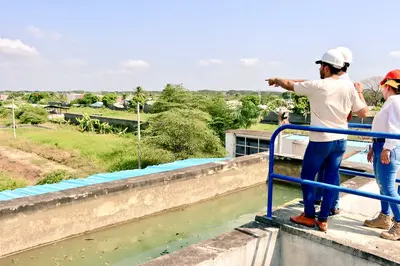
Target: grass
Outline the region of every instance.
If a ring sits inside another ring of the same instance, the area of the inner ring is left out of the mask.
[[[76,177],[65,170],[56,170],[46,175],[41,179],[37,182],[37,185],[51,184],[58,183],[64,180],[73,179]]]
[[[137,143],[132,134],[125,137],[120,137],[116,135],[110,134],[80,133],[74,126],[60,126],[55,130],[51,130],[39,128],[23,128],[17,129],[17,140],[12,139],[12,131],[9,129],[0,130],[0,141],[5,145],[31,153],[35,153],[42,157],[68,166],[78,171],[78,176],[80,177],[99,172],[107,171],[119,158],[116,156],[112,156],[112,154],[123,149],[128,146],[137,147]],[[131,156],[135,155],[130,151]]]
[[[23,128],[17,129],[17,140],[12,139],[12,131],[9,129],[0,130],[0,140],[3,145],[12,147],[27,152],[36,154],[43,158],[68,166],[76,170],[77,177],[85,177],[92,174],[100,172],[118,171],[137,168],[137,138],[132,134],[128,134],[120,136],[113,134],[98,134],[78,131],[75,126],[66,125],[60,126],[55,130],[51,130],[39,128]],[[142,168],[151,165],[175,161],[174,154],[155,148],[143,141],[142,146]]]
[[[20,178],[12,177],[5,173],[1,172],[0,173],[0,191],[17,189],[18,188],[26,187],[28,185],[27,181]]]
[[[106,108],[101,108],[81,107],[71,107],[69,111],[67,112],[82,114],[87,113],[85,114],[92,115],[98,115],[100,114],[105,117],[111,117],[128,119],[137,120],[137,114],[133,112],[129,111],[119,111],[113,110]],[[144,113],[140,113],[140,117],[142,121],[146,121],[151,114]]]

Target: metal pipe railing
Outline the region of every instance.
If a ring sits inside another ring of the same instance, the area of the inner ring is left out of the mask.
[[[335,133],[337,134],[361,136],[379,138],[400,139],[400,134],[395,134],[378,132],[362,131],[343,129],[337,129],[321,127],[288,124],[281,126],[275,130],[271,137],[270,143],[269,158],[268,188],[267,203],[267,218],[272,219],[273,184],[275,178],[305,185],[309,185],[326,189],[331,189],[337,191],[369,198],[392,202],[400,204],[400,200],[395,198],[378,194],[332,185],[308,180],[304,180],[300,178],[286,176],[274,173],[274,152],[275,148],[274,146],[276,138],[281,131],[288,129],[317,132]],[[374,174],[342,169],[339,172],[353,175],[357,175],[372,178],[374,178]],[[351,128],[371,129],[371,125],[365,124],[354,124],[350,123],[347,125]],[[396,179],[399,183],[400,180]]]

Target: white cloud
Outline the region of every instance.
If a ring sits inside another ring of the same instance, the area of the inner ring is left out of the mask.
[[[0,38],[0,53],[1,53],[9,55],[14,55],[25,56],[36,55],[39,53],[38,52],[35,47],[24,44],[21,40],[17,39],[13,40],[5,38]]]
[[[61,40],[63,36],[59,33],[55,31],[46,31],[34,26],[29,26],[27,29],[28,32],[34,37],[38,39],[44,39],[57,40],[55,41]]]
[[[199,59],[198,64],[202,66],[219,65],[222,64],[222,60],[220,59],[207,59],[205,60],[200,60]]]
[[[130,69],[145,68],[149,68],[150,66],[151,65],[147,62],[143,60],[126,60],[128,61],[121,62],[120,65],[123,69]]]
[[[400,50],[396,51],[391,51],[389,54],[389,56],[396,58],[400,58]]]
[[[241,60],[240,58],[240,63],[245,66],[253,66],[259,63],[260,62],[259,58],[242,58]]]
[[[67,59],[63,61],[64,64],[68,66],[83,66],[87,64],[88,63],[84,60],[79,58],[69,58],[71,59]]]

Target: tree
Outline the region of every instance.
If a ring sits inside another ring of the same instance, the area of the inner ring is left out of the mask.
[[[89,105],[95,103],[99,101],[99,97],[98,96],[91,93],[87,93],[86,95],[85,93],[83,98],[79,98],[72,101],[71,100],[71,104],[76,104]]]
[[[237,116],[237,122],[240,127],[248,128],[252,125],[257,123],[261,112],[260,108],[258,106],[260,103],[259,97],[254,95],[250,95],[243,97],[241,100],[242,105],[238,111]]]
[[[215,134],[208,126],[211,119],[208,114],[199,110],[190,109],[174,109],[157,114],[149,120],[149,126],[144,133],[148,136],[147,141],[157,147],[171,152],[179,159],[183,159],[191,157],[221,157],[225,156],[225,151],[219,139]]]
[[[103,105],[107,107],[112,105],[116,102],[117,96],[115,93],[109,93],[105,94],[102,98]]]
[[[291,110],[296,114],[300,114],[306,117],[310,112],[310,105],[309,100],[307,96],[299,95],[293,93],[292,96],[293,96],[292,98],[294,102],[294,108]]]
[[[232,129],[236,129],[240,126],[236,122],[236,111],[229,107],[225,100],[223,96],[218,96],[213,98],[208,102],[207,107],[207,111],[211,116],[211,120],[209,123],[210,128],[214,130],[219,137],[222,142],[225,143],[225,134],[226,130]]]
[[[48,98],[49,98],[49,94],[46,92],[32,92],[27,98],[28,102],[36,104],[37,103],[43,99]]]
[[[131,107],[133,108],[137,108],[137,104],[139,104],[141,106],[142,106],[146,103],[147,97],[147,93],[142,87],[138,86],[135,91],[134,91],[132,100],[130,102]]]
[[[23,92],[11,92],[8,94],[8,98],[9,100],[21,98],[25,95],[24,94]]]
[[[374,76],[369,78],[368,78],[361,81],[360,82],[364,87],[364,97],[368,105],[377,106],[382,102],[382,97],[383,99],[382,93],[380,87],[380,81],[384,78],[380,76]]]
[[[190,108],[197,109],[204,111],[207,111],[207,103],[210,101],[206,95],[199,93],[192,93],[182,86],[182,84],[174,85],[168,83],[157,100],[152,107],[151,112],[156,113],[167,111],[173,109],[186,109]]]
[[[83,99],[80,99],[82,104],[87,104],[87,105],[95,103],[99,101],[99,97],[98,96],[91,93],[87,93],[86,95],[85,93]]]

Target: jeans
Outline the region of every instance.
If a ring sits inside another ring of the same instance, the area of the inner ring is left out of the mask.
[[[374,154],[373,159],[373,166],[376,179],[380,190],[380,194],[393,197],[400,199],[400,197],[396,188],[396,181],[395,181],[397,173],[400,167],[400,147],[397,147],[393,150],[391,150],[390,157],[390,164],[382,164],[380,158],[384,143],[382,142],[373,142],[373,150]],[[381,201],[381,212],[386,215],[393,213],[395,221],[400,223],[400,205],[395,203],[389,203],[385,201]]]
[[[324,179],[326,164],[326,162],[324,161],[318,173],[317,177],[317,181],[323,183],[325,182]],[[339,209],[339,193],[337,190],[335,193],[333,204],[331,210],[333,211]],[[315,190],[315,200],[322,201],[323,193],[324,189],[316,187]]]
[[[324,180],[325,184],[340,185],[339,169],[346,147],[347,140],[334,140],[336,141],[322,142],[314,142],[310,141],[305,152],[302,166],[301,179],[314,181],[317,173],[321,168],[322,164],[326,162],[325,169]],[[315,190],[313,186],[307,185],[302,185],[305,216],[309,218],[315,218],[315,209],[314,205],[315,197]],[[321,221],[327,221],[334,199],[336,193],[332,190],[328,189],[324,189],[323,194],[323,199],[318,219]]]

